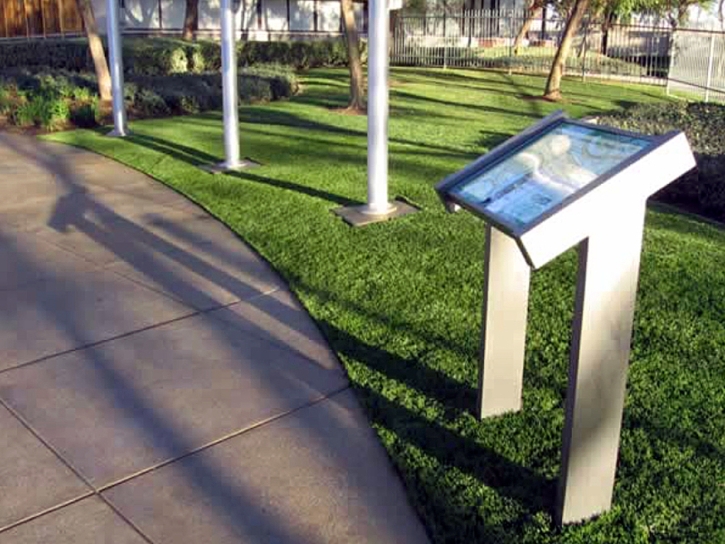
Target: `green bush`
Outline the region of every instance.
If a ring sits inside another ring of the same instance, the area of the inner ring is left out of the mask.
[[[129,46],[124,48],[124,71],[133,75],[166,75],[180,73],[185,73],[189,71],[189,62],[186,47],[176,41],[150,38],[142,40],[134,40]]]
[[[37,106],[32,102],[22,101],[11,114],[11,120],[14,125],[21,127],[30,127],[35,125],[36,111]]]
[[[725,105],[699,103],[677,102],[660,104],[636,105],[625,110],[600,117],[601,123],[648,134],[664,134],[673,130],[681,130],[685,132],[696,157],[697,169],[685,175],[656,194],[655,198],[665,202],[680,206],[719,221],[725,221]]]
[[[49,97],[41,94],[37,94],[30,100],[20,105],[15,111],[12,116],[13,123],[21,127],[29,127],[34,125],[50,131],[57,130],[67,124],[70,119],[70,109],[66,99],[58,97]]]
[[[36,122],[41,128],[52,131],[60,129],[67,125],[70,120],[70,108],[67,99],[60,97],[41,97],[33,99],[39,101],[37,113],[38,115]]]
[[[290,97],[297,93],[299,89],[298,81],[291,67],[278,64],[262,64],[253,66],[241,68],[239,73],[242,80],[248,77],[258,77],[268,81],[271,96],[270,100],[277,100]]]
[[[13,123],[23,127],[36,126],[49,130],[56,130],[64,127],[69,121],[77,126],[89,127],[99,123],[99,113],[96,82],[94,74],[74,73],[63,70],[55,71],[42,67],[35,70],[28,68],[15,68],[5,71],[0,77],[0,113],[8,116]],[[172,114],[196,113],[222,107],[222,82],[220,73],[128,76],[124,88],[124,99],[132,117],[157,117]],[[240,69],[238,86],[240,99],[244,102],[276,100],[294,95],[298,88],[297,79],[291,67],[279,65],[258,65]]]
[[[47,66],[56,69],[63,69],[73,71],[83,71],[93,67],[90,57],[87,42],[81,39],[77,40],[38,40],[18,42],[7,42],[0,44],[0,65],[4,70],[9,68],[20,67]]]
[[[73,103],[70,107],[70,122],[74,125],[81,128],[90,128],[97,125],[99,117],[98,102],[95,98],[86,102],[79,102]]]
[[[199,49],[194,49],[187,51],[189,66],[188,71],[192,73],[202,73],[207,71],[206,59],[202,53]]]
[[[208,71],[219,71],[221,68],[221,49],[218,43],[210,41],[199,41],[195,43],[196,50],[203,59],[205,69]]]
[[[238,93],[240,101],[247,103],[259,101],[269,101],[273,100],[273,94],[269,80],[256,76],[251,76],[240,78],[238,86]]]
[[[167,106],[169,111],[175,113],[192,113],[221,107],[221,76],[217,74],[202,74],[198,75],[186,74],[178,74],[177,75],[150,77],[134,77],[133,82],[141,89],[148,89],[160,97]]]
[[[17,87],[12,84],[7,84],[0,81],[0,115],[6,115],[15,109],[18,99]]]
[[[134,114],[140,117],[155,117],[168,115],[171,111],[165,100],[155,91],[146,87],[137,91],[132,97],[130,106]]]
[[[91,74],[81,74],[62,69],[54,70],[47,67],[23,68],[17,68],[4,69],[0,74],[0,83],[4,82],[10,84],[22,92],[34,94],[43,94],[44,96],[55,97],[73,98],[77,95],[79,99],[94,95],[98,92],[95,76]]]
[[[218,71],[221,66],[221,49],[219,43],[210,41],[187,42],[176,38],[145,37],[125,39],[123,45],[124,72],[129,76],[154,75],[164,75]],[[346,43],[341,39],[307,42],[239,42],[238,47],[238,66],[250,66],[262,63],[277,63],[291,66],[296,70],[324,66],[343,66],[347,64]],[[12,68],[34,68],[44,66],[52,70],[66,70],[72,72],[90,72],[94,69],[86,41],[82,39],[72,40],[50,40],[0,43],[0,65],[3,71]],[[361,41],[361,53],[364,62],[366,51],[365,44]]]

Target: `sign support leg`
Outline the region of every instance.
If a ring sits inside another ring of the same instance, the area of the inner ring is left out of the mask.
[[[593,234],[579,245],[579,267],[566,405],[561,468],[556,513],[557,522],[561,524],[581,521],[608,510],[611,506],[625,396],[644,221],[645,205],[641,202],[607,225],[605,229]]]
[[[478,385],[478,418],[486,417],[520,410],[522,394],[530,268],[515,240],[490,225],[486,225],[486,236],[483,317]]]

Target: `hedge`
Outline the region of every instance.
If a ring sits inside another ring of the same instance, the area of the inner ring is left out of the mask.
[[[124,70],[128,76],[167,75],[183,73],[200,73],[208,71],[218,71],[221,65],[220,44],[209,41],[189,42],[172,38],[126,38],[123,45]],[[347,56],[344,41],[332,40],[305,42],[239,42],[238,47],[238,66],[250,66],[262,63],[276,63],[290,66],[297,70],[323,66],[342,66],[347,64]],[[10,42],[0,44],[0,71],[16,67],[45,67],[80,72],[94,70],[85,39],[72,40],[49,40],[25,42]],[[363,58],[366,50],[362,46]]]
[[[657,104],[637,105],[618,112],[599,117],[600,123],[647,134],[663,134],[673,130],[681,130],[685,132],[696,157],[697,169],[683,176],[656,194],[655,198],[721,222],[725,222],[725,105],[700,103],[676,102]]]
[[[4,115],[11,123],[22,127],[37,126],[47,130],[56,130],[71,126],[92,126],[101,121],[96,94],[97,85],[94,74],[72,72],[65,70],[14,68],[0,73],[0,115]],[[222,108],[222,88],[221,75],[217,73],[192,74],[182,73],[169,75],[146,75],[129,77],[124,88],[125,99],[130,118],[156,117],[174,114],[196,113],[207,110]],[[240,99],[244,102],[278,100],[294,95],[298,90],[297,80],[291,68],[277,65],[260,65],[241,69],[238,86]]]

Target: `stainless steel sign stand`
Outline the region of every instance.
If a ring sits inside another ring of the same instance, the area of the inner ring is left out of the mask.
[[[477,413],[480,418],[521,410],[527,311],[530,273],[578,243],[579,262],[560,473],[556,511],[557,523],[578,522],[608,510],[611,506],[623,409],[647,198],[696,165],[684,133],[650,137],[572,120],[558,111],[439,183],[436,189],[450,212],[463,207],[486,220],[485,279]]]

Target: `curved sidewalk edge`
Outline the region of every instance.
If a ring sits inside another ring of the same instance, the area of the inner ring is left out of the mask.
[[[0,132],[0,436],[8,437],[0,451],[3,478],[0,496],[0,544],[53,542],[57,544],[171,542],[248,543],[429,542],[422,525],[409,503],[401,482],[350,390],[345,373],[311,318],[268,264],[222,224],[176,192],[138,172],[90,152]]]

